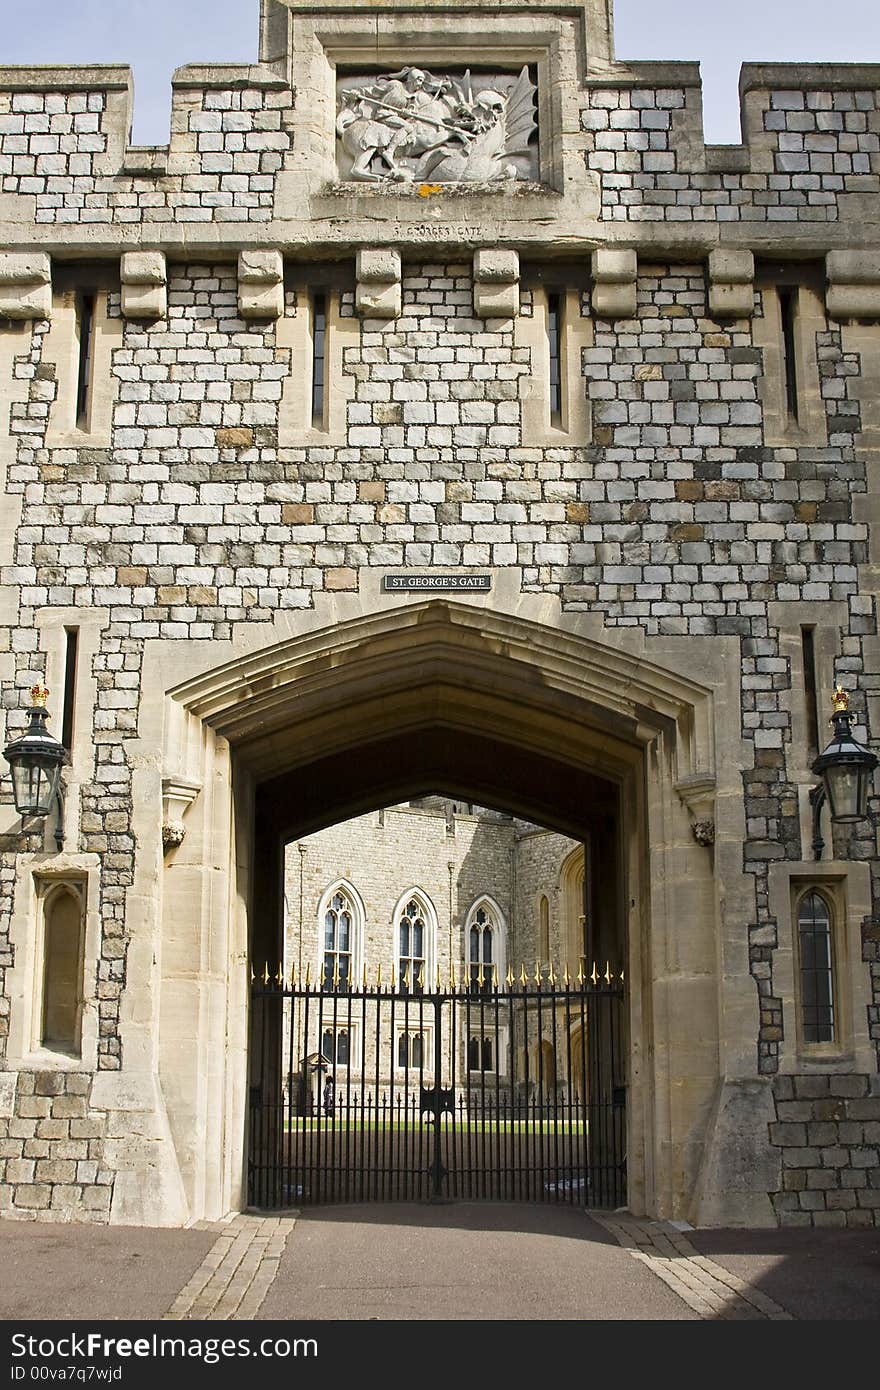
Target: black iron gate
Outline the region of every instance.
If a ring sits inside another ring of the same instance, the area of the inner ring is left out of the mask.
[[[252,1044],[248,1175],[250,1204],[261,1209],[334,1202],[440,1198],[550,1201],[612,1208],[625,1202],[625,1053],[622,1043],[623,986],[606,967],[605,975],[560,983],[540,972],[535,979],[507,980],[503,987],[482,979],[431,991],[368,987],[295,985],[265,971],[252,987]]]

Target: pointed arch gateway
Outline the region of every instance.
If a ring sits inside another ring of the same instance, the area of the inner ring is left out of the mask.
[[[228,1018],[225,1093],[221,1098],[226,1131],[245,1126],[243,1076],[247,1076],[247,963],[281,960],[280,869],[285,842],[398,800],[437,793],[499,807],[581,840],[600,832],[609,851],[602,868],[613,888],[603,920],[592,923],[597,957],[626,975],[625,1081],[617,1090],[627,1116],[628,1202],[633,1210],[665,1215],[688,1211],[697,1177],[697,1158],[672,1162],[676,1131],[691,1133],[695,1115],[711,1106],[718,1036],[690,1044],[709,1059],[692,1100],[672,1114],[657,1083],[657,1060],[670,1069],[672,1044],[658,1025],[657,990],[644,985],[671,921],[658,887],[664,875],[651,866],[687,839],[690,822],[675,785],[713,780],[712,689],[681,677],[682,661],[652,665],[628,633],[614,646],[578,632],[466,603],[432,600],[387,609],[305,633],[191,678],[169,692],[168,742],[173,747],[201,745],[203,786],[226,774],[232,793],[230,868],[232,961],[226,992]],[[244,1164],[229,1149],[222,1154],[227,1207],[243,1200]],[[207,834],[223,834],[224,803]],[[715,983],[707,976],[698,987],[712,994]],[[711,873],[704,902],[711,912]],[[716,689],[728,678],[722,662]],[[251,1066],[259,1047],[250,1041]],[[264,1086],[278,1081],[264,1071]]]

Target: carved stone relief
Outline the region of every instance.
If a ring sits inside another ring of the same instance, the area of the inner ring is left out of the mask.
[[[337,159],[340,179],[372,183],[434,182],[438,183],[487,182],[539,179],[535,113],[536,87],[526,66],[517,74],[435,74],[409,65],[394,73],[347,75],[337,81]]]

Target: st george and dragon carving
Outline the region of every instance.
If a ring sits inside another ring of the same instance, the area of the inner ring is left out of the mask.
[[[533,180],[538,178],[535,109],[536,88],[525,66],[517,76],[487,73],[436,76],[423,69],[408,66],[387,75],[349,76],[339,79],[336,130],[339,142],[339,171],[341,179],[376,184],[494,182]]]

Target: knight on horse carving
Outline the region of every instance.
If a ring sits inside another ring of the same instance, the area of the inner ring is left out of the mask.
[[[475,92],[469,71],[462,78],[433,76],[421,68],[408,67],[367,84],[345,88],[341,93],[336,128],[344,151],[351,158],[350,180],[370,182],[409,182],[428,179],[440,182],[486,182],[526,177],[510,156],[530,154],[529,140],[536,127],[534,116],[534,87],[525,66],[513,82],[501,83],[507,90],[485,87]]]

